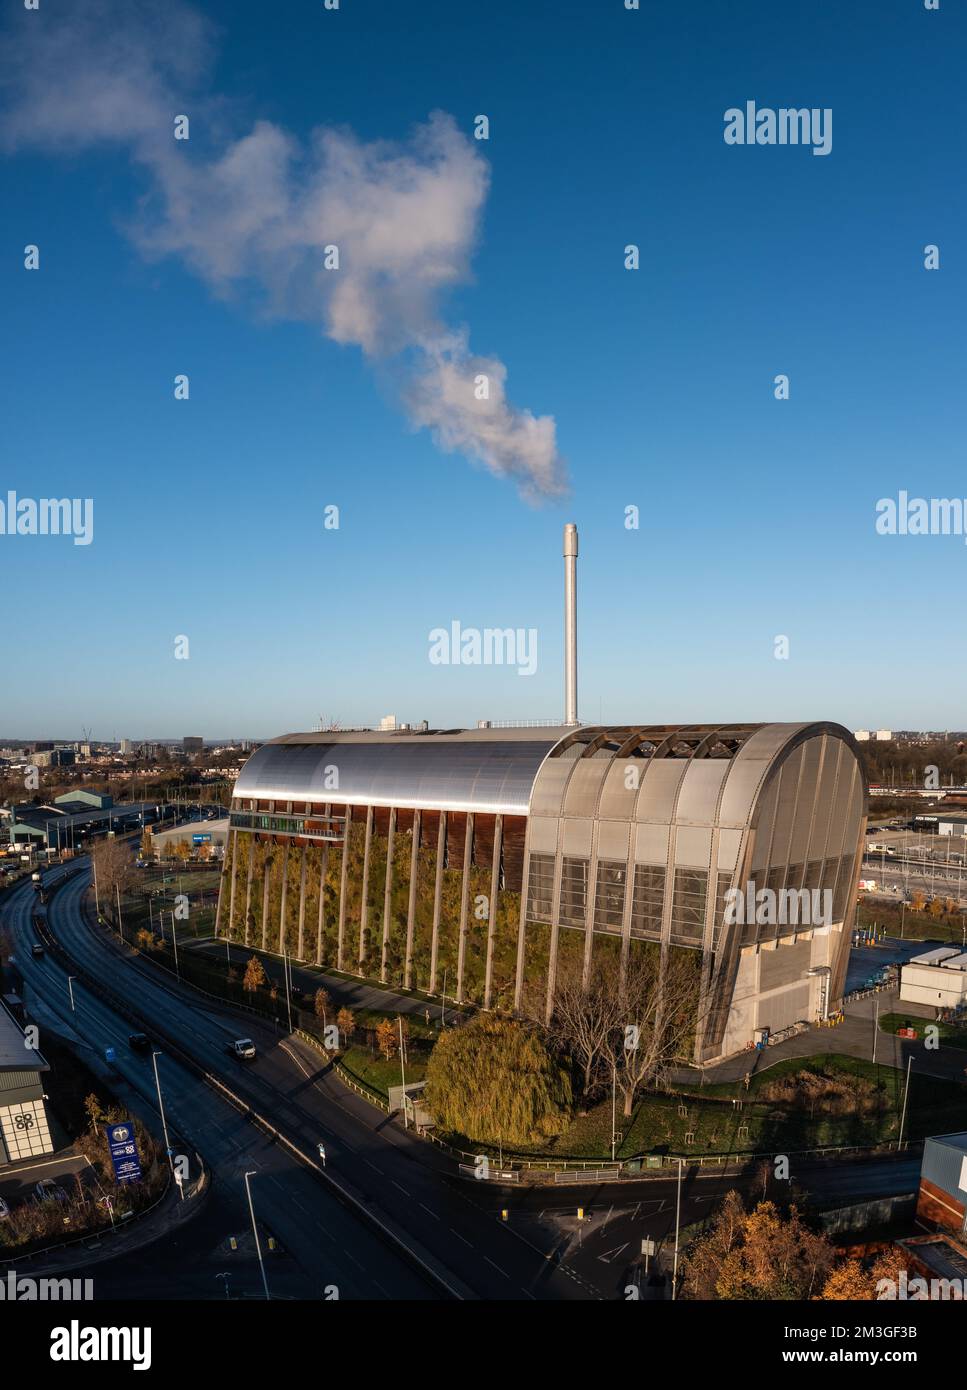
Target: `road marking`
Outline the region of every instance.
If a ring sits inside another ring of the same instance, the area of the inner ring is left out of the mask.
[[[440,1219],[439,1215],[433,1211],[423,1203],[421,1201],[419,1204],[422,1208],[425,1211],[435,1219],[439,1221]]]
[[[510,1277],[492,1260],[488,1256],[484,1255],[483,1259],[499,1272],[505,1279]]]
[[[470,1248],[473,1248],[472,1243],[460,1234],[453,1226],[449,1227],[450,1232]]]
[[[391,1179],[392,1185],[396,1186],[401,1192],[408,1197],[411,1195],[401,1184]]]

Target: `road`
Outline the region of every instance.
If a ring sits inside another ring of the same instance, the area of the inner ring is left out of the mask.
[[[167,1297],[200,1296],[199,1270],[209,1282],[208,1297],[223,1296],[223,1284],[214,1280],[220,1270],[232,1271],[236,1294],[262,1292],[244,1192],[244,1172],[254,1169],[253,1197],[263,1237],[271,1233],[287,1255],[270,1262],[269,1279],[303,1298],[324,1298],[327,1287],[336,1286],[344,1299],[424,1299],[438,1297],[438,1290],[344,1208],[306,1168],[172,1058],[159,1058],[159,1075],[174,1149],[201,1152],[214,1174],[213,1212],[207,1212],[201,1231],[191,1222],[167,1243]],[[35,895],[27,882],[4,900],[4,922],[13,937],[18,965],[26,981],[28,1002],[36,994],[55,1015],[57,1032],[77,1040],[82,1057],[95,1064],[109,1046],[116,1048],[119,1072],[141,1102],[142,1116],[156,1133],[160,1131],[151,1058],[131,1052],[126,1041],[132,1027],[75,979],[73,983],[75,1010],[71,1010],[66,973],[50,953],[36,961],[29,952],[35,937],[31,921]],[[66,919],[77,915],[82,883],[67,884],[50,901],[60,931]],[[141,1286],[135,1277],[127,1289],[153,1287],[149,1272],[157,1257],[153,1246],[149,1257],[139,1256]],[[241,1244],[241,1259],[235,1258],[228,1241],[233,1234]],[[98,1272],[96,1288],[100,1291],[116,1281]],[[91,950],[84,958],[104,961],[104,952]]]
[[[85,870],[52,895],[48,912],[52,933],[81,966],[123,994],[144,1021],[145,1029],[172,1033],[181,1046],[310,1154],[320,1141],[325,1142],[328,1167],[364,1201],[375,1216],[430,1252],[478,1297],[490,1300],[595,1298],[598,1293],[546,1258],[546,1251],[500,1220],[498,1197],[480,1194],[481,1185],[458,1178],[453,1162],[344,1087],[317,1052],[296,1038],[280,1037],[271,1028],[206,1001],[121,946],[106,928],[94,926],[84,910],[87,875]],[[226,1054],[226,1043],[240,1035],[252,1036],[259,1050],[255,1063],[240,1064]]]
[[[488,1299],[620,1298],[639,1274],[641,1238],[649,1235],[666,1248],[674,1227],[676,1177],[577,1188],[503,1189],[457,1177],[454,1162],[344,1087],[317,1052],[305,1044],[203,999],[124,948],[103,928],[94,927],[84,909],[85,876],[81,876],[52,896],[49,919],[55,935],[84,967],[115,986],[120,986],[150,1028],[175,1029],[178,1042],[308,1151],[324,1140],[330,1169],[342,1176],[381,1219],[430,1252],[478,1297]],[[794,1167],[791,1180],[825,1205],[914,1190],[919,1163],[917,1158]],[[759,1178],[686,1172],[683,1179],[682,1225],[702,1219],[731,1186],[752,1195]],[[224,1051],[226,1041],[241,1034],[254,1036],[260,1053],[254,1064],[236,1064]],[[209,1091],[199,1101],[197,1080],[186,1072],[182,1085],[192,1088],[191,1110],[216,1104]],[[280,1201],[284,1206],[289,1170],[278,1175]],[[585,1221],[577,1221],[577,1206],[585,1207]],[[235,1127],[245,1123],[231,1110]],[[358,1258],[353,1236],[347,1243]]]

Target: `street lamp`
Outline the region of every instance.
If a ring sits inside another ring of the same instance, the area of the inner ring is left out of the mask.
[[[157,1062],[157,1058],[162,1054],[158,1051],[152,1051],[152,1058],[160,1115],[162,1123],[165,1144],[173,1179],[175,1179],[181,1195],[181,1201],[185,1200],[184,1188],[182,1183],[177,1180],[175,1173],[172,1148],[171,1148],[162,1096]]]
[[[258,1230],[255,1218],[249,1179],[256,1174],[256,1170],[245,1171],[244,1179],[251,1221],[261,1273],[265,1297],[268,1302],[270,1296]]]

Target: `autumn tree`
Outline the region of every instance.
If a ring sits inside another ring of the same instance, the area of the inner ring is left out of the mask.
[[[808,1299],[824,1288],[837,1256],[834,1248],[827,1238],[807,1227],[794,1204],[782,1213],[772,1201],[760,1201],[748,1212],[737,1194],[730,1191],[708,1234],[699,1239],[684,1261],[682,1288],[684,1297],[732,1300],[764,1300],[775,1301]]]
[[[570,1120],[571,1082],[567,1072],[550,1053],[536,1027],[482,1013],[463,1025],[444,1032],[438,1039],[427,1064],[424,1100],[442,1129],[464,1135],[473,1140],[519,1144],[535,1143],[564,1132]]]
[[[355,1017],[353,1011],[349,1008],[344,1006],[338,1011],[336,1019],[337,1028],[341,1037],[344,1039],[347,1045],[355,1034]]]
[[[396,1056],[398,1051],[397,1029],[392,1020],[384,1018],[377,1023],[375,1031],[377,1046],[381,1054],[386,1060],[390,1060]]]
[[[243,981],[243,988],[248,992],[253,993],[265,984],[266,976],[262,963],[258,956],[253,955],[248,962]]]
[[[314,997],[314,1012],[319,1021],[326,1025],[328,1012],[331,1010],[331,999],[328,993],[324,988],[321,987],[316,990]]]
[[[902,1252],[896,1247],[891,1247],[875,1259],[872,1263],[855,1258],[847,1258],[836,1264],[830,1272],[819,1296],[824,1301],[850,1300],[879,1301],[891,1287],[895,1292],[898,1282],[900,1270],[905,1267],[906,1261]]]

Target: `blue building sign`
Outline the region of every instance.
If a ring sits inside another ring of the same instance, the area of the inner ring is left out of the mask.
[[[210,833],[206,834],[199,834],[197,833],[192,835],[192,840],[194,844],[199,845],[205,843],[211,842],[212,837]]]
[[[128,1121],[120,1121],[106,1126],[107,1138],[116,1181],[122,1183],[140,1181],[142,1176],[140,1163],[135,1140],[133,1125]]]

